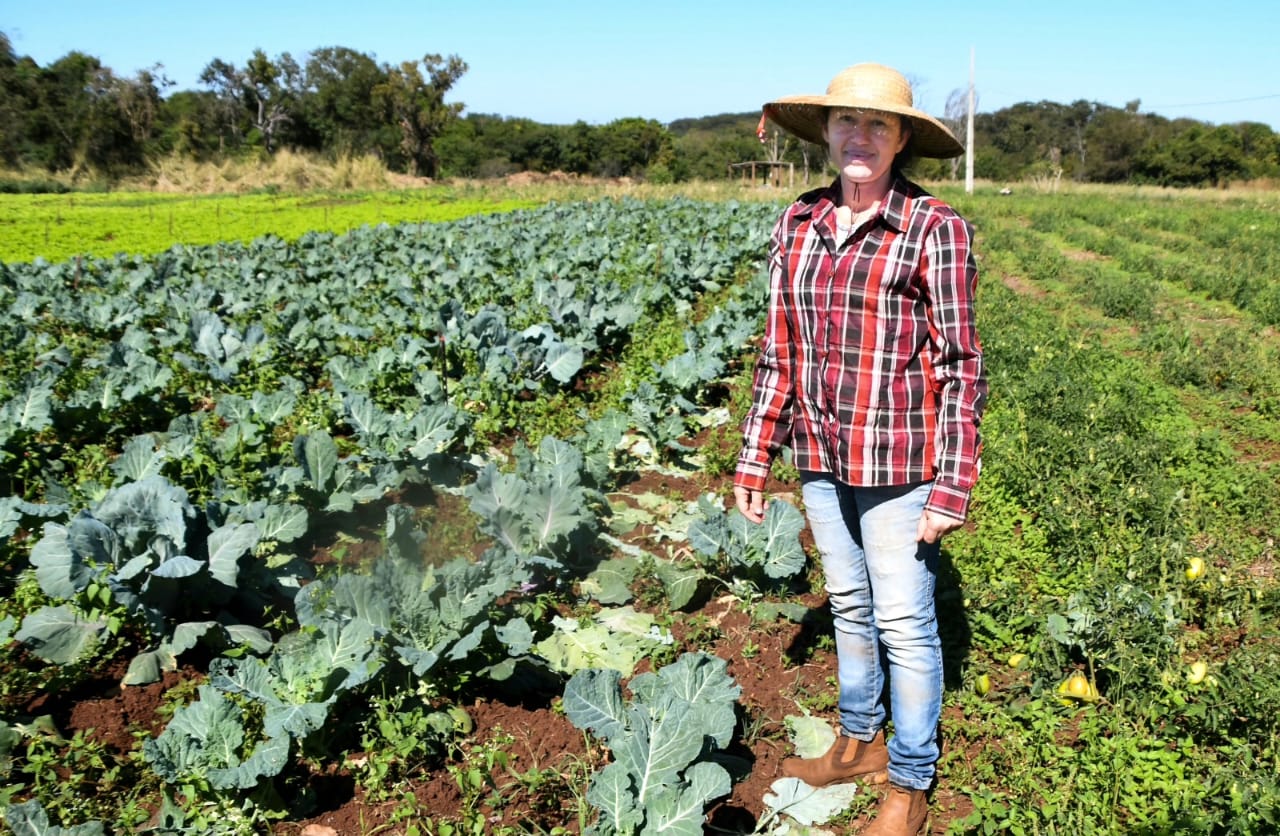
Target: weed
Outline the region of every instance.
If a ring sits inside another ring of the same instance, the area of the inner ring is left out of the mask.
[[[743,744],[753,748],[758,742],[765,740],[779,740],[785,737],[786,730],[783,724],[770,717],[757,706],[749,704],[741,704],[739,710],[739,737]]]
[[[631,583],[631,590],[637,603],[650,610],[663,608],[667,602],[667,594],[665,585],[657,570],[654,558],[647,554],[640,559]]]
[[[514,740],[509,735],[496,733],[493,737],[477,745],[460,747],[461,760],[448,764],[446,768],[453,778],[461,797],[459,818],[449,822],[438,822],[438,832],[442,836],[448,834],[481,836],[488,833],[489,820],[484,808],[501,804],[497,777],[509,771],[510,757],[507,751]]]
[[[835,676],[826,676],[825,681],[825,686],[814,691],[802,686],[797,690],[796,701],[799,706],[812,714],[821,715],[835,710],[838,705],[838,685]]]
[[[150,787],[139,772],[139,761],[131,758],[121,759],[99,742],[79,730],[68,741],[52,730],[27,726],[25,757],[10,778],[25,777],[24,794],[39,800],[50,817],[70,821],[109,820],[132,826],[144,823],[149,814],[136,805],[135,795],[139,787]]]
[[[362,721],[361,754],[347,757],[347,764],[357,772],[367,797],[372,801],[386,800],[400,793],[405,782],[434,759],[440,758],[448,751],[460,729],[456,718],[445,711],[436,710],[427,705],[418,694],[401,689],[370,700],[371,713]]]
[[[741,440],[736,426],[729,425],[715,428],[710,431],[699,451],[703,463],[702,472],[705,477],[715,479],[732,475],[736,469]]]
[[[691,651],[700,650],[710,652],[714,645],[722,638],[723,634],[719,627],[704,613],[698,611],[684,619],[685,631],[684,649]]]

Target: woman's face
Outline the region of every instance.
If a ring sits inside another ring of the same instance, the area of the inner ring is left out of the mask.
[[[910,136],[909,128],[899,115],[881,111],[836,107],[829,110],[824,135],[828,143],[830,159],[847,181],[861,184],[874,183],[882,179],[887,181],[894,157],[905,148]]]

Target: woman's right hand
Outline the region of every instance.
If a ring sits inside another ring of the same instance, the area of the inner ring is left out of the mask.
[[[762,491],[752,490],[738,486],[734,486],[734,493],[738,510],[749,520],[754,523],[762,523],[764,516],[764,495]]]

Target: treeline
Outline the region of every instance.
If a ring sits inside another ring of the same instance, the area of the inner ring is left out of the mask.
[[[122,77],[91,55],[75,51],[45,66],[15,53],[8,38],[0,31],[0,166],[12,170],[72,171],[109,179],[144,173],[151,162],[174,154],[203,161],[270,153],[283,148],[337,157],[375,155],[388,169],[428,177],[494,177],[524,171],[638,178],[661,182],[734,177],[731,165],[753,160],[794,163],[797,183],[825,176],[825,150],[771,129],[757,137],[758,113],[722,114],[662,124],[651,119],[627,118],[604,124],[553,125],[493,114],[463,114],[464,105],[444,99],[469,67],[460,57],[429,54],[419,60],[388,64],[346,47],[322,47],[296,60],[287,52],[272,58],[258,49],[242,65],[215,58],[200,73],[200,89],[175,91],[159,65]],[[1260,122],[1217,125],[1140,113],[1138,101],[1118,109],[1082,100],[1070,104],[1024,103],[975,117],[975,177],[1007,182],[1038,178],[1192,186],[1280,176],[1280,136]],[[913,172],[923,179],[961,178],[961,161],[921,160]],[[948,108],[956,135],[965,136],[963,120]]]
[[[975,118],[975,176],[1000,181],[1012,181],[1033,177],[1062,178],[1083,182],[1110,183],[1149,183],[1167,186],[1225,186],[1228,182],[1280,177],[1280,136],[1264,123],[1249,121],[1218,126],[1190,119],[1172,119],[1140,112],[1140,101],[1132,101],[1121,109],[1081,100],[1066,105],[1052,102],[1023,103]]]
[[[39,167],[54,172],[80,167],[112,176],[137,172],[158,156],[178,154],[200,159],[259,151],[267,154],[284,147],[335,154],[376,154],[391,169],[435,177],[441,169],[433,141],[461,111],[463,105],[443,102],[446,94],[468,67],[459,57],[432,55],[398,64],[379,64],[370,56],[341,46],[314,50],[301,63],[286,52],[272,59],[259,49],[241,66],[215,57],[200,74],[201,90],[165,93],[172,85],[158,65],[129,77],[120,76],[93,56],[74,51],[43,68],[29,57],[15,55],[8,37],[0,33],[0,164],[10,167]]]

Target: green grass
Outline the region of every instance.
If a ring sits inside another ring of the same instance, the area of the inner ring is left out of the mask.
[[[82,255],[108,257],[121,253],[134,255],[160,253],[175,244],[202,245],[225,241],[248,241],[269,234],[291,241],[310,231],[344,232],[365,225],[448,221],[475,214],[503,212],[540,205],[540,200],[466,194],[447,187],[434,188],[373,192],[313,192],[302,194],[268,194],[193,196],[142,192],[46,195],[0,195],[0,262],[23,262],[42,258],[53,263]]]

